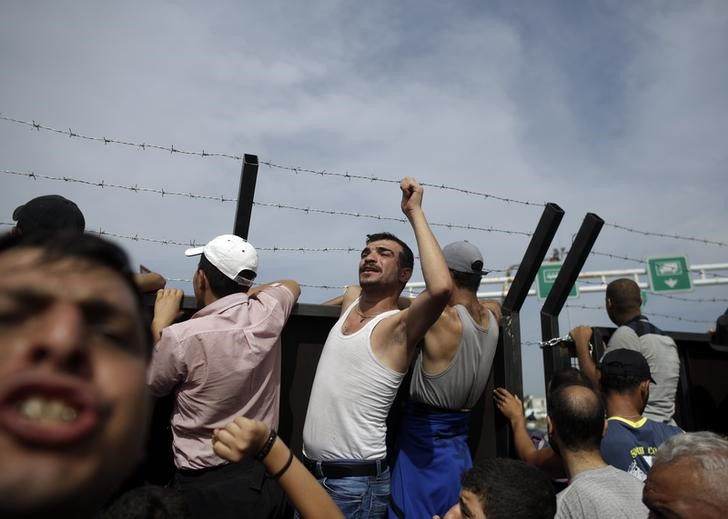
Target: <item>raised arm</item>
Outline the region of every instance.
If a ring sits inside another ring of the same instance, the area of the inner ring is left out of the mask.
[[[163,329],[170,325],[181,316],[180,306],[185,293],[180,289],[169,288],[171,289],[159,289],[157,292],[154,309],[154,314],[151,326],[154,343],[159,341]]]
[[[426,286],[424,291],[416,296],[406,313],[406,331],[408,348],[413,349],[431,326],[439,317],[446,305],[452,290],[451,276],[440,247],[430,228],[422,209],[423,188],[412,178],[407,177],[400,182],[402,193],[401,208],[408,219],[413,229],[417,243],[423,275]]]
[[[273,286],[284,286],[290,290],[293,293],[295,301],[299,298],[301,293],[300,286],[297,281],[291,280],[279,280],[273,282],[261,285],[258,285],[249,289],[247,293],[250,298],[255,297],[256,294],[264,290]]]
[[[296,457],[279,437],[275,437],[267,453],[261,452],[271,437],[271,432],[265,423],[243,417],[239,417],[221,429],[215,429],[213,436],[213,450],[219,456],[231,462],[237,462],[244,458],[260,455],[267,472],[277,481],[301,516],[305,518],[340,519],[344,517],[326,491]]]
[[[509,420],[513,434],[515,449],[518,456],[522,461],[546,471],[554,477],[562,477],[566,475],[561,458],[549,447],[538,449],[534,445],[527,431],[522,402],[517,396],[500,387],[493,390],[493,397],[500,412]]]
[[[589,342],[592,336],[592,328],[588,326],[578,326],[568,333],[573,338],[580,368],[583,374],[589,379],[593,386],[594,390],[598,392],[600,387],[598,374],[589,349]]]

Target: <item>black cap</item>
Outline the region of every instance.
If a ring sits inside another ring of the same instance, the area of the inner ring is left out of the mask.
[[[26,233],[41,231],[46,232],[52,232],[64,229],[73,229],[83,232],[85,228],[85,220],[83,214],[75,203],[59,195],[45,195],[33,199],[15,209],[13,213],[13,220],[17,221],[20,231]]]
[[[656,383],[652,377],[650,368],[644,356],[639,351],[621,348],[608,351],[603,357],[600,364],[600,370],[604,376],[633,376],[643,380],[649,379],[652,383]]]

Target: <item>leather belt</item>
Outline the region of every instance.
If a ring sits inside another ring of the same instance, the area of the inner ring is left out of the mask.
[[[303,457],[303,462],[306,467],[314,476],[319,477],[338,478],[347,477],[370,476],[376,476],[388,468],[386,460],[354,463],[338,462],[319,462]]]

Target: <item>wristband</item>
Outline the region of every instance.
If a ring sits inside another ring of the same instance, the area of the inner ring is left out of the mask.
[[[271,479],[277,480],[288,470],[292,463],[294,455],[291,449],[289,447],[289,457],[284,465],[279,471],[271,475],[267,477]]]
[[[261,461],[268,455],[276,439],[277,435],[275,429],[271,428],[267,439],[260,451],[256,454],[255,459]]]

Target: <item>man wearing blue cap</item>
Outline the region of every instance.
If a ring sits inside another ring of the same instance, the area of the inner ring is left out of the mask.
[[[477,247],[465,240],[445,245],[443,252],[453,283],[453,290],[444,311],[425,336],[424,343],[415,360],[409,394],[409,399],[403,413],[392,477],[392,497],[389,509],[389,517],[430,517],[444,514],[458,499],[460,488],[460,475],[473,466],[467,441],[469,430],[470,411],[479,399],[487,384],[499,336],[500,304],[493,302],[480,302],[476,295],[483,275],[483,258]]]

